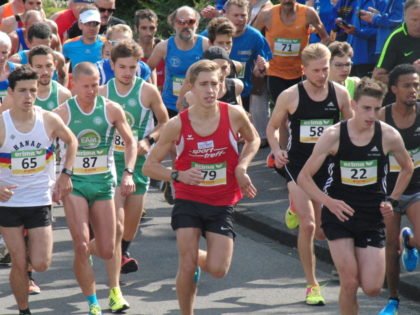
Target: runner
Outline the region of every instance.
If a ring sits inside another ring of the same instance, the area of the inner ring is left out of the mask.
[[[420,103],[416,102],[417,94],[420,90],[419,76],[415,67],[408,64],[403,64],[394,68],[389,75],[389,85],[396,98],[395,103],[382,108],[379,113],[379,119],[394,127],[402,136],[405,146],[413,161],[415,169],[409,185],[394,206],[394,216],[385,219],[386,231],[386,265],[387,285],[390,297],[388,303],[379,314],[384,315],[397,314],[399,305],[399,282],[400,266],[399,261],[401,248],[403,252],[401,256],[404,268],[408,271],[415,271],[418,260],[418,249],[420,249],[420,219],[419,215],[420,207]],[[387,187],[388,193],[392,192],[397,180],[400,169],[394,158],[390,158],[390,173],[387,177]],[[414,226],[415,236],[407,226],[402,230],[403,242],[401,246],[399,234],[400,234],[401,216],[405,214]]]
[[[5,32],[0,32],[0,103],[2,103],[7,94],[7,91],[9,86],[8,77],[11,72],[17,67],[17,65],[7,60],[11,50],[11,41],[9,36]]]
[[[202,60],[191,66],[188,71],[190,88],[194,96],[194,104],[175,118],[171,119],[162,131],[159,141],[148,157],[143,168],[143,174],[164,181],[173,181],[176,187],[176,200],[172,215],[172,226],[176,233],[179,256],[179,264],[176,282],[177,293],[180,310],[183,315],[193,315],[193,306],[197,288],[197,284],[201,269],[218,278],[225,276],[229,269],[233,252],[233,242],[235,235],[232,224],[233,206],[241,199],[242,193],[249,197],[256,196],[256,190],[247,173],[247,167],[258,150],[260,142],[256,131],[241,108],[216,101],[220,83],[220,71],[217,64],[208,60]],[[161,164],[175,142],[177,147],[176,169],[168,169]],[[237,146],[238,132],[245,141],[243,149],[239,157]],[[207,252],[199,249],[200,235],[205,235],[207,244]]]
[[[62,122],[58,116],[34,106],[37,89],[38,74],[28,66],[24,66],[12,72],[9,77],[9,94],[13,99],[13,107],[2,114],[0,121],[0,154],[1,158],[0,169],[0,210],[2,214],[0,218],[0,229],[10,253],[12,264],[10,275],[10,284],[19,309],[19,314],[30,314],[28,299],[29,280],[27,271],[29,262],[33,269],[39,272],[45,271],[51,263],[52,252],[51,201],[58,202],[72,191],[72,183],[69,176],[76,152],[77,141],[70,131]],[[57,136],[67,145],[68,149],[65,157],[63,173],[59,175],[54,187],[55,174],[53,160],[54,140]],[[28,240],[26,244],[23,231],[28,228]]]
[[[298,242],[297,246],[307,282],[306,303],[310,305],[324,305],[325,301],[321,294],[321,289],[315,275],[314,235],[318,239],[324,239],[324,235],[320,229],[320,213],[321,205],[307,195],[296,183],[297,176],[307,159],[310,155],[315,144],[319,137],[325,129],[339,121],[340,111],[344,119],[351,117],[350,100],[345,87],[328,80],[330,55],[328,48],[321,43],[308,45],[302,52],[302,59],[306,80],[287,89],[278,97],[274,111],[267,127],[267,134],[271,149],[275,159],[276,171],[286,178],[290,201],[299,220]],[[277,133],[278,128],[284,125],[287,119],[290,121],[290,136],[288,144],[279,141],[283,135]],[[317,184],[322,188],[327,177],[327,168],[325,164],[317,176]]]
[[[340,278],[339,306],[341,314],[360,314],[357,299],[357,291],[360,286],[367,296],[379,296],[384,280],[385,272],[385,235],[383,219],[393,215],[393,203],[399,199],[410,179],[413,169],[413,165],[399,133],[389,125],[376,120],[387,88],[380,82],[365,77],[357,87],[352,105],[355,115],[347,121],[341,122],[326,130],[317,142],[311,155],[299,175],[298,183],[309,196],[324,206],[322,212],[322,227],[327,237],[332,257]],[[388,153],[392,153],[402,167],[395,187],[387,198],[385,182],[388,166]],[[329,168],[330,176],[323,192],[316,186],[313,177],[326,161],[328,156],[332,156],[332,163]]]
[[[137,159],[133,172],[133,179],[136,186],[135,192],[128,196],[122,196],[120,186],[125,167],[124,154],[125,146],[120,135],[116,134],[114,142],[114,153],[118,183],[115,194],[115,203],[117,223],[116,243],[114,257],[108,262],[108,272],[110,292],[109,299],[109,306],[113,312],[122,311],[130,306],[122,297],[119,285],[120,271],[124,273],[135,272],[138,268],[138,262],[128,254],[128,249],[130,244],[135,238],[144,208],[145,197],[150,180],[143,174],[141,169],[144,163],[146,155],[159,136],[159,128],[169,119],[159,92],[156,87],[140,78],[136,77],[137,63],[142,53],[141,48],[133,41],[123,41],[112,50],[111,57],[111,64],[115,73],[115,78],[110,80],[105,86],[100,87],[99,94],[121,105],[124,110],[135,139],[138,144]],[[159,124],[154,129],[153,114],[156,118]]]
[[[73,91],[76,96],[68,100],[55,110],[78,138],[79,146],[73,170],[75,174],[73,178],[74,190],[70,195],[63,199],[66,218],[73,239],[75,256],[73,265],[75,274],[80,287],[89,304],[89,315],[95,315],[102,314],[96,295],[95,278],[93,270],[89,260],[90,255],[94,255],[106,260],[111,259],[115,252],[116,226],[114,203],[113,199],[115,183],[112,172],[113,164],[113,157],[112,143],[115,127],[125,143],[125,170],[121,180],[121,195],[126,196],[133,192],[135,187],[132,177],[132,170],[135,164],[136,144],[133,140],[133,136],[125,117],[123,109],[117,104],[97,95],[99,86],[99,74],[95,65],[85,62],[81,62],[73,70]],[[89,223],[92,227],[95,237],[93,241],[89,241]]]

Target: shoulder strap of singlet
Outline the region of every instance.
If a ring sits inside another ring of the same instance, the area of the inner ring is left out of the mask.
[[[385,121],[387,124],[394,125],[394,122],[392,116],[392,104],[390,104],[385,107]]]
[[[329,89],[328,94],[328,98],[331,100],[339,101],[337,99],[335,88],[335,87],[334,83],[332,81],[328,81],[328,87]]]

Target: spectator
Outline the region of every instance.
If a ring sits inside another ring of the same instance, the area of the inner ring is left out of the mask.
[[[339,0],[307,0],[306,5],[313,7],[317,12],[328,34],[331,34],[331,32],[335,27],[335,6]],[[320,41],[320,37],[316,32],[312,32],[310,38],[310,43],[315,43]]]
[[[347,33],[343,32],[345,31],[339,27],[338,24],[343,23],[343,22],[348,24],[352,23],[352,19],[354,12],[354,8],[358,0],[339,0],[335,7],[335,18],[336,26],[334,29],[336,32],[336,36],[335,40],[342,41],[346,41],[347,37]]]
[[[406,63],[413,64],[420,72],[420,26],[419,22],[420,18],[420,0],[407,0],[404,5],[404,22],[401,27],[398,28],[392,32],[386,41],[373,74],[374,78],[388,84],[388,74],[393,68],[399,64]]]

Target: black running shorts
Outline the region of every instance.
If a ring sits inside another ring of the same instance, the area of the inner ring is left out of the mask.
[[[7,227],[17,227],[24,226],[24,228],[29,229],[40,227],[49,226],[51,225],[51,204],[46,206],[24,207],[0,207],[0,226]]]

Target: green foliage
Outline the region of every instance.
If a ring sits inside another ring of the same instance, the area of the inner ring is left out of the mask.
[[[65,1],[45,0],[43,0],[43,8],[47,18],[51,17],[54,13],[67,9],[67,2]]]
[[[134,25],[134,15],[136,10],[143,9],[150,9],[157,13],[159,19],[158,36],[163,38],[167,38],[172,35],[172,29],[167,22],[167,16],[177,8],[186,5],[193,7],[199,11],[207,5],[210,4],[214,5],[215,1],[209,0],[138,0],[122,1],[118,1],[116,6],[117,10],[114,15],[124,20],[130,25]],[[200,24],[200,30],[209,22],[202,20]]]

